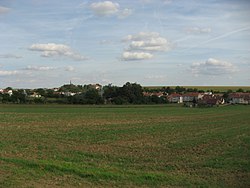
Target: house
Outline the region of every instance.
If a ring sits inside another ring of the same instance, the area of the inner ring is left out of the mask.
[[[223,98],[223,94],[214,94],[213,97],[217,99],[219,103],[220,104],[224,104],[225,103],[225,99]]]
[[[8,94],[9,96],[13,95],[13,90],[4,89],[0,89],[0,93],[3,94]]]
[[[39,98],[43,97],[39,94],[35,92],[34,93],[29,96],[30,97],[35,98]]]
[[[13,90],[8,90],[7,92],[10,96],[13,95]]]
[[[202,98],[203,94],[201,93],[186,93],[184,94],[183,95],[183,102],[193,102],[194,100],[197,101]]]
[[[250,104],[250,93],[233,93],[229,94],[229,97],[228,97],[231,104]]]
[[[67,91],[66,92],[62,92],[64,96],[68,96],[67,97],[76,95],[76,93],[71,92]]]
[[[98,84],[96,84],[92,85],[93,88],[97,90],[101,90],[102,89],[102,85]]]
[[[160,97],[164,96],[164,93],[162,92],[153,92],[152,96],[156,96],[160,98]]]
[[[53,88],[54,93],[55,92],[58,92],[59,90],[59,88]]]
[[[203,98],[198,99],[198,106],[212,106],[217,105],[224,104],[224,98],[220,95],[214,95],[206,94],[201,97]]]
[[[183,103],[183,96],[179,94],[175,93],[173,94],[172,94],[167,97],[169,102],[172,103]]]
[[[153,96],[162,97],[167,95],[163,92],[143,92],[143,96],[148,97]]]
[[[143,96],[145,97],[149,97],[153,95],[152,94],[151,92],[143,92]]]

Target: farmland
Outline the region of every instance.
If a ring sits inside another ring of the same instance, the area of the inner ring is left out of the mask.
[[[249,162],[250,156],[250,106],[235,105],[212,108],[186,108],[176,105],[164,105],[98,106],[64,105],[0,105],[0,187],[170,187],[250,187],[250,166]]]

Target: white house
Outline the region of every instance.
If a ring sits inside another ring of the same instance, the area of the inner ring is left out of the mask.
[[[0,93],[4,94],[8,94],[9,96],[13,95],[13,90],[0,89]]]
[[[235,104],[250,104],[250,93],[233,93],[229,95],[229,97],[230,103]]]
[[[168,101],[172,103],[183,103],[183,96],[179,94],[175,93],[168,96]]]
[[[35,92],[34,93],[30,95],[30,97],[35,98],[39,98],[43,97],[39,94]]]

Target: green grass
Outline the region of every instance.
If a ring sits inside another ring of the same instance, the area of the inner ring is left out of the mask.
[[[0,187],[37,187],[41,186],[50,187],[250,187],[250,166],[249,162],[250,156],[250,106],[227,106],[215,108],[185,108],[177,105],[119,106],[91,106],[69,105],[0,105]]]

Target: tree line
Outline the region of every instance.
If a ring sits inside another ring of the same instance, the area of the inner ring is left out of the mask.
[[[66,84],[58,88],[58,90],[52,89],[46,89],[42,88],[34,89],[20,89],[14,90],[9,87],[5,90],[13,90],[13,93],[11,95],[7,93],[0,93],[0,103],[13,103],[30,104],[34,103],[39,104],[48,104],[52,103],[59,104],[162,104],[169,103],[165,95],[174,93],[197,92],[204,92],[203,90],[199,90],[195,88],[186,88],[178,86],[174,87],[151,88],[143,88],[140,84],[128,82],[121,87],[110,85],[105,85],[107,86],[97,88],[92,85],[83,85]],[[150,92],[152,93],[161,92],[165,94],[163,96],[151,95],[144,95],[143,92]],[[225,98],[233,91],[229,90],[226,92],[224,92]],[[244,92],[240,88],[237,92]],[[31,96],[36,93],[38,97]]]
[[[67,84],[60,87],[56,92],[52,89],[47,89],[41,88],[30,90],[32,89],[23,89],[13,90],[13,92],[10,96],[8,93],[0,93],[0,103],[14,103],[29,104],[33,103],[44,104],[48,103],[65,104],[153,104],[166,103],[167,101],[165,97],[160,98],[156,96],[145,97],[143,94],[143,89],[140,84],[128,82],[121,87],[109,85],[103,87],[98,89],[95,88],[91,85],[81,85]],[[31,97],[33,93],[36,93],[40,97]],[[10,90],[13,88],[5,88]],[[69,94],[74,93],[74,96]]]

